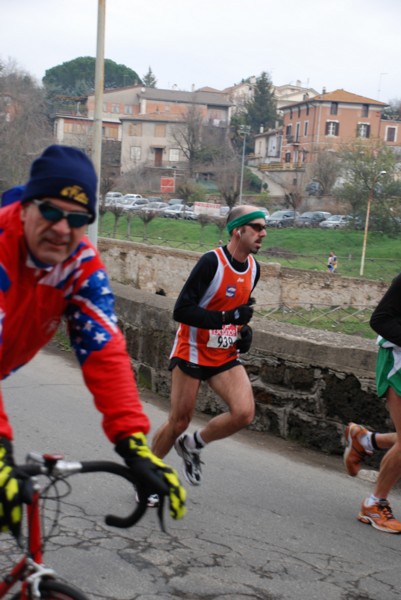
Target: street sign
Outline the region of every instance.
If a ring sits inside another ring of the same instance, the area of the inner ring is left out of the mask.
[[[173,177],[161,177],[160,182],[160,192],[163,193],[174,193],[175,191],[175,178]]]

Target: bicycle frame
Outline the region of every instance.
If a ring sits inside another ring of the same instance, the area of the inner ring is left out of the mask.
[[[41,519],[40,500],[41,496],[40,487],[36,475],[51,475],[54,480],[61,480],[77,473],[106,472],[121,476],[129,482],[134,483],[132,475],[129,470],[124,466],[106,461],[72,462],[64,461],[62,455],[42,455],[32,452],[28,457],[28,464],[17,467],[29,477],[33,484],[33,494],[30,503],[26,505],[27,527],[27,543],[23,555],[7,574],[3,576],[0,582],[0,600],[16,585],[20,583],[19,600],[30,600],[42,597],[40,590],[40,585],[43,580],[56,577],[55,571],[43,565],[43,541]],[[108,525],[125,528],[135,525],[147,510],[147,500],[145,496],[140,501],[134,511],[126,517],[119,517],[112,515],[106,516],[105,521]],[[161,525],[162,525],[162,502],[158,512]]]
[[[54,571],[48,568],[43,565],[42,538],[40,515],[40,507],[39,503],[40,495],[39,489],[36,482],[32,503],[27,506],[28,541],[26,554],[15,564],[10,573],[5,576],[0,584],[0,598],[2,598],[19,582],[21,582],[21,600],[27,600],[30,598],[40,598],[39,590],[39,583],[43,577],[55,575]]]

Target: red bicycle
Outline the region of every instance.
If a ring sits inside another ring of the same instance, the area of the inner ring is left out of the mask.
[[[17,478],[24,480],[25,491],[30,488],[29,493],[24,493],[30,499],[26,505],[26,535],[20,536],[19,545],[23,553],[11,567],[10,571],[0,577],[0,598],[4,598],[15,586],[19,586],[18,592],[11,596],[11,600],[33,600],[39,598],[58,600],[88,600],[87,596],[72,586],[57,579],[55,571],[44,564],[43,559],[45,543],[49,537],[43,535],[44,527],[41,501],[49,499],[59,502],[72,490],[68,482],[66,490],[61,495],[57,490],[57,484],[74,474],[79,473],[103,472],[115,474],[134,484],[133,476],[128,468],[120,464],[107,461],[93,461],[77,462],[65,461],[62,455],[30,453],[25,464],[16,467]],[[107,525],[123,528],[130,527],[136,524],[147,510],[146,495],[139,502],[132,514],[126,517],[107,515],[104,520]],[[45,476],[48,482],[45,486],[39,486],[39,476]],[[162,505],[157,512],[163,529],[162,514]]]

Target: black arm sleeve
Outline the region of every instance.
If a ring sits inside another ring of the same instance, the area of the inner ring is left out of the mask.
[[[174,308],[173,317],[175,321],[188,325],[204,329],[221,329],[223,316],[221,311],[209,310],[200,307],[199,303],[206,292],[217,270],[218,260],[215,252],[206,252],[200,259],[191,272],[179,295]],[[236,261],[232,261],[235,269],[239,271],[245,271],[247,267],[247,263],[239,263]],[[255,286],[260,276],[260,267],[257,262],[257,272],[255,280]],[[225,246],[223,251],[229,256]]]
[[[385,339],[401,347],[401,274],[395,278],[373,313],[370,320],[370,325],[374,331],[380,335]]]
[[[220,329],[222,326],[222,312],[207,310],[199,306],[199,302],[205,293],[217,270],[217,256],[212,252],[208,252],[202,256],[191,272],[179,295],[174,308],[173,317],[175,321],[196,327],[208,329]]]

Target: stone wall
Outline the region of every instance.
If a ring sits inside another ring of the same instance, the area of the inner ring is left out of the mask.
[[[261,263],[261,277],[254,294],[259,308],[285,305],[291,307],[312,305],[374,308],[382,296],[388,284],[382,282],[363,279],[342,277],[338,274],[332,275],[323,270],[319,272],[286,268],[276,263]],[[102,257],[112,279],[132,286],[137,289],[173,298],[177,297],[190,271],[201,255],[197,252],[187,251],[129,242],[102,239],[98,242]]]
[[[364,423],[376,430],[388,430],[390,425],[384,403],[376,398],[374,378],[376,349],[374,341],[355,337],[308,329],[263,319],[253,319],[254,341],[251,351],[244,358],[244,363],[252,383],[256,402],[256,416],[251,428],[276,434],[281,437],[327,453],[340,454],[343,450],[343,427],[351,420]],[[147,387],[169,402],[170,380],[168,361],[177,325],[171,318],[175,298],[141,290],[136,286],[112,282],[117,297],[116,305],[121,327],[126,337],[129,352],[132,357],[139,384]],[[164,272],[154,271],[162,286],[179,289],[186,276],[179,269],[169,251],[164,257]],[[210,416],[225,409],[206,384],[202,384],[197,408]],[[145,274],[136,264],[132,254],[129,261],[124,260],[126,265],[132,264],[137,273],[136,280],[140,285]],[[149,259],[149,270],[153,272],[150,266],[155,264]]]

